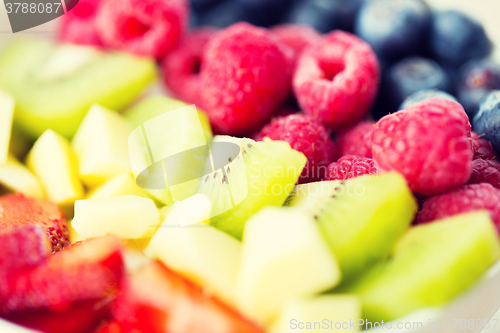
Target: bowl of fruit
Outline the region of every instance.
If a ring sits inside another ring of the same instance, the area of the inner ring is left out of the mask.
[[[6,31],[0,39],[0,321],[0,332],[93,333],[268,333],[381,330],[390,329],[398,332],[451,331],[500,332],[500,173],[500,65],[495,54],[498,4],[494,1],[458,2],[411,0],[63,0],[61,6],[44,2],[16,3],[5,1],[6,14],[1,19]]]

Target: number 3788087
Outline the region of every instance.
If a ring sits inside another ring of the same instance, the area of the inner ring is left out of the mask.
[[[31,14],[38,13],[58,13],[59,10],[62,10],[61,6],[61,2],[57,3],[5,3],[6,9],[8,14],[13,13],[33,13]]]

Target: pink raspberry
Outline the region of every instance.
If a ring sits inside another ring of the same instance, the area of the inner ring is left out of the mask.
[[[466,183],[470,177],[472,170],[472,154],[470,136],[471,127],[463,107],[458,103],[438,98],[433,98],[416,104],[406,109],[384,117],[375,125],[371,135],[373,157],[382,170],[394,170],[403,174],[413,191],[425,195],[437,194]]]
[[[102,46],[102,43],[96,32],[95,20],[101,3],[99,0],[79,0],[76,6],[75,6],[64,15],[60,17],[60,23],[58,31],[58,39],[61,41],[77,44]]]
[[[472,161],[472,173],[470,178],[468,182],[470,184],[484,183],[488,183],[497,188],[500,188],[500,163],[495,160],[486,160],[479,158]]]
[[[207,43],[216,33],[215,29],[204,27],[190,33],[173,51],[168,54],[163,63],[162,70],[164,80],[169,89],[178,97],[186,102],[201,106],[200,93],[201,80],[199,75],[202,59],[203,50]]]
[[[492,159],[496,159],[496,155],[490,142],[487,140],[483,138],[476,133],[475,132],[471,132],[472,147],[473,149],[474,155],[474,159],[480,158],[483,159],[491,160]]]
[[[300,177],[299,182],[304,183],[323,179],[328,165],[334,158],[335,152],[335,146],[324,127],[314,120],[307,116],[299,114],[295,114],[284,117],[280,117],[275,119],[269,124],[264,127],[256,139],[260,141],[265,137],[275,140],[279,140],[288,142],[292,148],[304,154],[307,158],[307,163]]]
[[[306,25],[288,24],[283,24],[271,28],[271,32],[280,42],[288,47],[292,50],[292,54],[293,64],[295,65],[299,57],[304,49],[320,41],[322,36],[314,29]]]
[[[481,184],[471,184],[462,186],[446,193],[429,198],[424,202],[423,207],[417,217],[419,223],[425,223],[444,218],[450,216],[475,210],[486,210],[490,212],[492,219],[500,231],[500,191],[491,185],[486,183]]]
[[[372,145],[370,139],[371,132],[375,125],[375,122],[371,121],[364,121],[349,129],[341,132],[336,136],[336,140],[338,145],[340,156],[349,155],[354,155],[363,157],[372,158]]]
[[[96,17],[97,31],[99,36],[106,46],[144,56],[149,56],[161,59],[176,46],[186,30],[188,15],[188,4],[186,0],[102,0],[102,6]]]
[[[297,68],[293,80],[293,85],[296,97],[304,112],[317,119],[329,129],[338,130],[345,126],[354,124],[365,116],[373,102],[377,92],[380,74],[377,58],[370,46],[359,38],[346,32],[335,31],[324,36],[320,42],[306,49],[298,61]]]
[[[290,82],[289,63],[280,43],[265,29],[255,27],[246,23],[238,23],[221,31],[210,41],[206,47],[200,74],[201,78],[201,96],[202,104],[208,114],[215,131],[219,133],[233,135],[247,133],[257,129],[268,121],[273,113],[288,95]]]
[[[328,167],[326,174],[325,180],[344,180],[364,175],[371,174],[375,174],[379,173],[378,168],[377,168],[373,159],[359,156],[351,155],[347,155],[340,158],[337,162],[331,163]]]

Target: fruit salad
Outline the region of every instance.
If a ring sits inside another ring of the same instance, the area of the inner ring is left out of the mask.
[[[57,32],[51,37],[11,38],[0,51],[0,332],[85,333],[281,333],[333,330],[352,332],[375,328],[408,328],[403,318],[412,318],[413,328],[447,330],[454,314],[478,330],[494,326],[495,302],[486,298],[500,298],[497,267],[500,263],[500,107],[500,64],[491,56],[494,44],[479,21],[457,10],[439,11],[423,0],[81,0],[56,20]]]

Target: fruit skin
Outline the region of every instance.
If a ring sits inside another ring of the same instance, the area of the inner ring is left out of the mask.
[[[336,137],[336,141],[339,151],[339,156],[352,155],[369,158],[373,157],[372,156],[371,133],[376,123],[372,121],[364,121],[359,123],[355,126],[349,129],[339,132]]]
[[[281,140],[289,143],[292,148],[304,154],[308,160],[303,170],[299,179],[299,183],[302,183],[321,180],[324,176],[328,165],[335,157],[336,153],[336,148],[324,127],[310,117],[298,114],[276,118],[263,128],[258,136],[257,141],[261,141],[265,136],[273,140]]]
[[[59,19],[59,25],[57,39],[63,42],[88,45],[102,46],[102,42],[98,36],[95,23],[96,16],[100,8],[101,0],[79,0],[77,5]]]
[[[469,179],[472,171],[472,153],[470,137],[470,125],[466,114],[460,104],[438,98],[435,98],[418,103],[407,109],[384,117],[376,124],[371,135],[373,158],[382,170],[394,170],[403,174],[413,192],[426,195],[436,194],[463,184]]]
[[[484,159],[489,160],[496,159],[496,156],[492,146],[491,142],[483,138],[483,136],[479,136],[476,132],[471,132],[471,136],[472,146],[474,154],[474,159]]]
[[[475,158],[472,163],[472,173],[470,178],[467,184],[488,183],[496,188],[500,189],[500,163],[496,160],[487,160],[479,158]]]
[[[377,168],[373,159],[358,156],[350,155],[345,155],[336,162],[330,164],[327,169],[326,175],[324,180],[344,180],[357,177],[364,175],[375,174],[379,173],[378,168]]]
[[[498,117],[500,114],[500,90],[496,90],[488,94],[480,105],[479,111],[472,121],[475,132],[485,138],[483,139],[489,140],[493,148],[497,154],[500,152],[500,133],[499,135],[500,120]]]
[[[355,123],[365,116],[373,101],[377,92],[379,80],[379,68],[377,59],[369,45],[353,35],[338,30],[324,36],[321,41],[305,51],[299,59],[293,81],[293,88],[298,101],[304,112],[321,122],[327,129],[336,130]]]
[[[440,98],[452,101],[458,102],[455,97],[446,92],[440,90],[432,89],[424,89],[413,93],[406,98],[400,106],[398,110],[403,110],[420,102],[426,100],[434,98]]]
[[[381,59],[393,60],[412,54],[416,54],[425,48],[426,37],[431,23],[431,11],[426,3],[420,0],[378,0],[374,1],[366,1],[360,10],[355,25],[355,33],[370,44]]]
[[[471,184],[460,187],[439,195],[427,199],[418,215],[418,223],[425,223],[437,220],[447,217],[475,210],[487,210],[500,233],[500,190],[494,188],[491,184],[485,183],[480,184]]]
[[[321,39],[321,35],[314,29],[309,26],[305,25],[291,24],[281,24],[270,29],[271,33],[278,39],[278,41],[285,45],[291,49],[293,53],[293,63],[295,67],[295,65],[302,52],[309,46],[313,45]]]
[[[98,13],[96,19],[97,32],[104,45],[142,56],[148,56],[161,59],[176,46],[182,37],[187,26],[188,4],[186,0],[122,0],[117,8],[115,0],[104,0]]]
[[[485,32],[481,23],[459,11],[451,10],[450,11],[438,12],[433,15],[430,33],[430,50],[434,58],[440,62],[456,67],[461,65],[471,59],[479,59],[488,55],[492,49],[492,45]]]
[[[246,23],[238,23],[218,33],[209,43],[206,48],[200,73],[201,79],[201,94],[202,104],[207,112],[214,130],[219,133],[233,135],[251,131],[258,128],[270,119],[271,114],[288,95],[290,78],[289,63],[280,43],[266,30],[252,26]]]
[[[64,213],[60,210],[56,204],[46,200],[26,198],[21,194],[9,194],[4,196],[0,197],[0,206],[2,210],[2,214],[0,218],[0,229],[9,228],[13,226],[26,225],[38,225],[42,227],[51,243],[52,249],[55,253],[70,244],[66,221]]]

